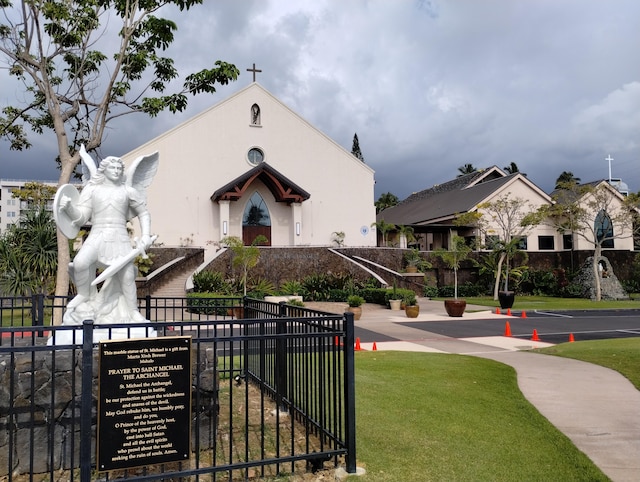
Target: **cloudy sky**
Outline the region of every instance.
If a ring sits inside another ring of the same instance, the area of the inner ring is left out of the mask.
[[[412,193],[455,177],[460,166],[471,162],[476,168],[514,163],[544,190],[550,191],[561,171],[571,171],[584,182],[608,177],[607,155],[612,155],[612,176],[622,178],[634,192],[640,191],[640,5],[637,0],[300,0],[206,0],[204,5],[174,17],[180,27],[170,54],[184,71],[201,69],[220,59],[233,63],[242,71],[239,80],[211,95],[194,98],[186,113],[149,119],[137,114],[112,127],[104,144],[103,154],[120,155],[252,83],[252,74],[246,71],[254,62],[260,70],[257,81],[308,121],[350,151],[354,133],[358,134],[365,162],[376,171],[376,196],[390,191],[402,199]],[[41,137],[30,152],[9,152],[7,143],[0,140],[0,178],[56,179],[54,143]],[[0,104],[14,103],[21,93],[0,73]]]

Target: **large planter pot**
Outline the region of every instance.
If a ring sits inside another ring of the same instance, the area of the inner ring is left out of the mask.
[[[458,299],[448,299],[444,301],[445,309],[449,317],[462,317],[466,307],[466,300]]]
[[[362,309],[359,305],[358,307],[348,307],[347,310],[348,312],[352,312],[354,315],[354,320],[359,320],[361,317],[362,313]]]
[[[418,271],[417,267],[415,266],[407,266],[405,270],[407,274],[408,273],[417,273]]]
[[[417,318],[419,314],[419,305],[406,305],[405,308],[405,313],[408,318]]]
[[[401,310],[401,306],[402,300],[401,300],[397,299],[399,300],[389,300],[390,308],[392,310]]]
[[[515,291],[498,291],[498,298],[500,305],[501,309],[508,309],[512,308],[514,303],[515,297]]]

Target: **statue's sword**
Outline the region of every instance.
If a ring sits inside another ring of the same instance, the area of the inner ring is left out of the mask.
[[[94,286],[98,284],[117,273],[122,269],[141,255],[143,258],[147,258],[144,247],[140,246],[133,249],[128,254],[118,258],[103,271],[90,285]],[[150,238],[152,243],[157,239],[158,235],[155,235]]]

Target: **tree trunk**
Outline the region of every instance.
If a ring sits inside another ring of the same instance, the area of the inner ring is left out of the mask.
[[[62,324],[64,302],[63,297],[68,296],[69,290],[69,273],[70,253],[68,240],[58,228],[57,233],[57,243],[58,263],[56,279],[54,306],[52,324],[57,325]],[[72,173],[75,167],[74,158],[69,158],[62,162],[62,169],[58,183],[58,187],[69,182]]]
[[[498,263],[497,268],[496,278],[494,286],[494,300],[498,300],[498,294],[501,275],[502,267],[502,265],[506,256],[506,253],[501,253],[500,256]]]
[[[601,247],[597,244],[594,251],[593,262],[593,271],[595,282],[595,301],[601,301],[601,279],[599,269],[598,267],[599,263],[599,259],[601,255]]]

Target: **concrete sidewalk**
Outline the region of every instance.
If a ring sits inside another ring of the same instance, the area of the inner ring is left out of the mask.
[[[402,313],[374,305],[364,305],[362,318],[355,325],[380,334],[387,341],[376,342],[376,350],[400,350],[464,354],[488,358],[512,366],[516,371],[519,386],[524,396],[553,424],[561,431],[609,477],[615,482],[640,482],[640,392],[625,378],[615,371],[585,362],[523,351],[550,345],[545,343],[501,336],[455,339],[407,326],[409,319]],[[442,321],[448,318],[442,302],[420,299],[420,316],[415,321]],[[494,314],[485,307],[466,307],[477,312],[464,314],[466,319],[499,318],[509,321],[507,316]],[[361,343],[361,349],[373,350],[373,343]]]

